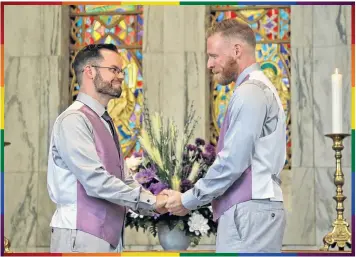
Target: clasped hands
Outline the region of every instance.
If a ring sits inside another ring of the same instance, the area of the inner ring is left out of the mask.
[[[169,212],[177,216],[184,216],[188,214],[189,210],[184,207],[182,203],[181,198],[182,193],[177,191],[165,189],[161,193],[157,195],[156,200],[156,211],[161,214],[163,214]]]

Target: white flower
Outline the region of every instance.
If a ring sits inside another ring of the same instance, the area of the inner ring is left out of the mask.
[[[126,159],[126,163],[128,168],[132,171],[136,171],[137,170],[139,165],[143,162],[143,158],[141,157],[135,157],[132,155],[131,157]]]
[[[130,211],[130,216],[135,219],[140,216],[140,215],[136,213],[131,210],[128,210],[129,213]]]
[[[198,212],[194,212],[190,218],[189,219],[188,223],[190,232],[195,232],[196,235],[202,234],[200,235],[206,235],[208,231],[210,228],[208,224],[208,220]]]

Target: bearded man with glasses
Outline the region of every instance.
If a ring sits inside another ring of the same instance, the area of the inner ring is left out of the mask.
[[[109,101],[115,98],[119,98],[122,92],[121,88],[124,77],[124,73],[122,69],[122,60],[115,45],[109,44],[86,45],[76,56],[73,65],[80,90],[75,102],[61,114],[57,118],[53,127],[49,150],[47,184],[49,195],[57,207],[51,221],[51,252],[121,252],[123,248],[123,238],[125,214],[128,208],[145,215],[151,215],[166,212],[165,205],[168,197],[164,195],[156,196],[145,190],[130,177],[121,150],[115,126],[106,109]]]

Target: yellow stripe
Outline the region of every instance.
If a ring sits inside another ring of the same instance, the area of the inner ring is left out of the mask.
[[[167,5],[165,6],[169,5],[178,6],[180,5],[180,2],[167,2],[151,1],[153,2],[149,1],[144,1],[130,2],[132,1],[128,2],[125,1],[121,2],[121,5]]]
[[[351,129],[355,129],[355,106],[356,108],[355,103],[355,87],[352,87],[351,90],[351,95],[352,93],[351,99],[352,97],[351,110]]]
[[[0,129],[4,129],[4,91],[5,93],[3,85],[0,90],[0,116],[1,114],[0,121]]]
[[[141,257],[151,257],[160,256],[175,257],[179,257],[180,255],[179,253],[161,252],[124,252],[120,254],[122,255],[120,256]]]

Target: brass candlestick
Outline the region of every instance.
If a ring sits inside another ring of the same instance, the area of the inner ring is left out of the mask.
[[[336,202],[336,206],[337,216],[332,225],[334,229],[326,235],[323,239],[324,246],[319,250],[328,251],[330,247],[334,248],[336,245],[340,251],[343,251],[346,244],[351,250],[351,234],[349,230],[349,225],[344,218],[344,205],[343,203],[346,198],[343,194],[344,176],[342,171],[341,162],[342,155],[341,153],[344,148],[343,143],[343,139],[351,135],[350,134],[340,133],[336,133],[334,134],[329,134],[325,135],[333,140],[333,144],[332,148],[335,152],[336,166],[334,177],[334,183],[336,187],[336,194],[333,198]]]

